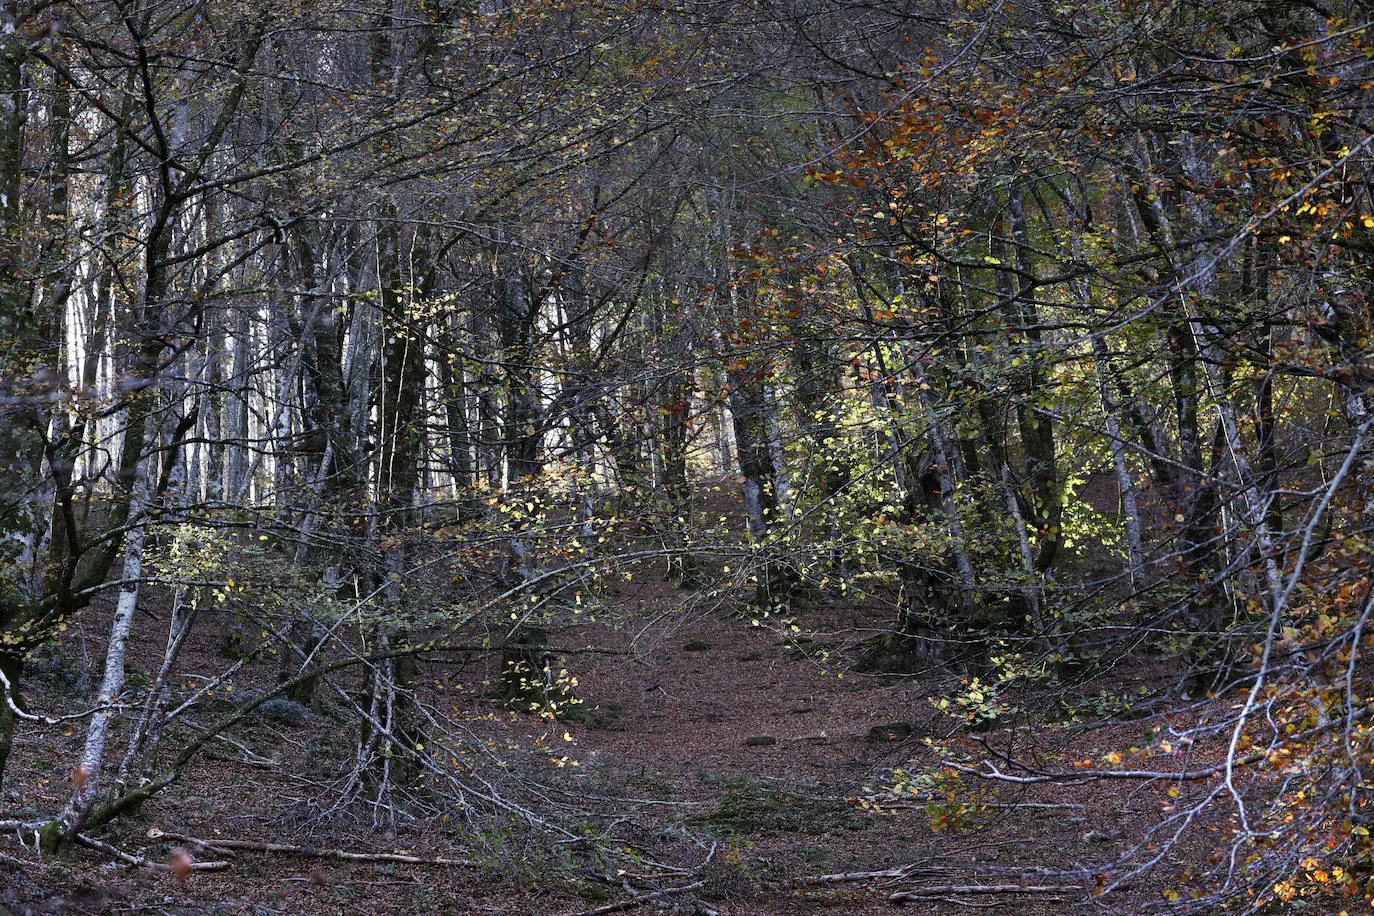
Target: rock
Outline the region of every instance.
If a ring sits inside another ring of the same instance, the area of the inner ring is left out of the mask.
[[[1093,843],[1102,843],[1117,840],[1122,836],[1121,830],[1114,830],[1106,832],[1095,830],[1091,830],[1084,834],[1082,838],[1084,842]]]

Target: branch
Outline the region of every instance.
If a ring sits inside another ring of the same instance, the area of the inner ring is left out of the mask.
[[[888,896],[889,901],[897,903],[913,902],[918,900],[955,895],[1000,894],[1023,894],[1054,893],[1083,889],[1078,885],[1050,885],[1046,886],[1030,885],[951,885],[919,888],[896,892]]]
[[[82,712],[55,716],[48,716],[26,712],[16,704],[14,687],[1,669],[0,672],[0,693],[3,693],[5,704],[16,717],[24,721],[39,722],[49,725],[56,725],[66,721],[82,719],[98,711],[118,708],[121,704],[115,703],[98,705]]]
[[[167,839],[191,845],[200,849],[224,852],[232,850],[244,850],[309,857],[321,857],[363,862],[390,862],[438,866],[471,866],[472,862],[466,859],[428,858],[396,853],[368,853],[352,852],[340,849],[320,849],[312,846],[242,840],[213,839],[207,840],[181,834],[163,831],[155,827],[146,833],[150,839]]]
[[[598,916],[632,909],[652,900],[665,896],[685,893],[700,888],[706,884],[703,879],[687,885],[636,895],[627,900],[608,904],[579,912],[571,916]]]
[[[909,878],[914,872],[930,867],[913,864],[877,871],[841,873],[836,873],[799,878],[795,883],[800,886],[841,883],[875,880]]]
[[[172,866],[127,853],[114,846],[84,834],[76,833],[73,838],[80,844],[104,853],[133,867],[144,867],[172,871]],[[211,861],[207,862],[187,862],[185,867],[192,871],[217,871],[227,869],[231,863],[224,861]]]

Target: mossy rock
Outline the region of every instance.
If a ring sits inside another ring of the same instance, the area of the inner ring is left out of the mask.
[[[290,726],[300,725],[309,719],[312,713],[309,707],[295,701],[281,697],[277,697],[263,703],[254,711],[254,715],[261,719],[278,724]]]
[[[555,717],[556,721],[580,724],[590,729],[601,729],[607,727],[609,720],[598,707],[594,707],[582,702],[560,704],[555,710]]]

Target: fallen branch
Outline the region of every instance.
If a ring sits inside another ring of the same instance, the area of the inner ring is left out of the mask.
[[[269,760],[252,760],[211,751],[207,751],[204,755],[206,759],[219,762],[231,763],[268,770],[280,770],[280,765]]]
[[[1018,776],[1001,771],[989,760],[982,761],[987,771],[948,760],[943,761],[943,765],[961,772],[984,779],[1017,784],[1033,784],[1046,783],[1069,784],[1108,779],[1122,779],[1159,780],[1200,782],[1237,767],[1250,766],[1268,760],[1274,746],[1256,749],[1243,756],[1199,769],[1168,771],[1113,769],[1109,770],[1088,769],[1080,773],[1038,770],[990,746],[985,739],[976,739],[984,748],[1010,766],[1016,766],[1034,775]],[[1374,704],[1363,706],[1351,715],[1332,719],[1327,722],[1284,737],[1287,742],[1295,744],[1318,736],[1337,726],[1344,727],[1368,717],[1374,710]]]
[[[837,873],[805,877],[796,880],[796,884],[802,886],[875,880],[908,878],[924,868],[930,871],[941,871],[937,869],[931,869],[927,866],[913,865],[907,865],[884,870],[876,871]]]
[[[1080,885],[1055,885],[1047,886],[1025,885],[950,885],[918,888],[896,892],[888,896],[889,901],[896,903],[912,902],[937,897],[948,897],[956,895],[1057,893],[1065,891],[1082,890]]]
[[[78,713],[55,716],[49,716],[31,713],[21,708],[16,702],[14,688],[4,673],[0,670],[0,691],[9,710],[10,714],[24,721],[39,722],[48,725],[57,725],[65,722],[84,718],[96,712],[118,708],[119,704],[108,704],[98,705]]]
[[[94,850],[102,852],[130,866],[172,871],[171,865],[155,861],[125,852],[112,845],[81,833],[75,833],[74,838],[78,843]],[[216,871],[228,868],[231,863],[224,861],[210,861],[206,862],[190,862],[185,865],[191,871]]]
[[[311,846],[241,840],[218,839],[210,840],[164,831],[154,827],[147,832],[150,839],[168,839],[203,849],[224,852],[239,850],[365,862],[393,862],[397,863],[440,866],[470,866],[472,861],[464,859],[428,858],[396,853],[368,853],[352,852],[340,849],[322,849]]]
[[[161,775],[141,782],[137,787],[124,792],[88,815],[86,822],[89,827],[99,827],[113,820],[126,811],[136,808],[149,798],[176,782],[189,762],[197,756],[201,748],[250,715],[260,706],[305,682],[357,664],[365,664],[433,650],[440,645],[436,639],[346,659],[320,664],[302,672],[239,706],[199,732],[168,765]]]
[[[1225,770],[1225,765],[1221,764],[1196,770],[1166,771],[1124,770],[1086,770],[1080,773],[1047,772],[1029,776],[1018,776],[1003,772],[990,762],[984,760],[987,771],[950,761],[944,761],[942,765],[982,779],[1019,784],[1040,784],[1047,783],[1068,784],[1095,781],[1105,779],[1127,779],[1185,781],[1201,781],[1217,775]],[[1264,755],[1257,755],[1237,761],[1237,765],[1246,765],[1258,761]]]
[[[1081,803],[1043,803],[1035,802],[995,803],[988,802],[984,803],[972,803],[975,808],[1000,809],[1066,809],[1077,810],[1082,809],[1086,806]],[[925,810],[929,805],[908,803],[875,804],[876,807],[885,811],[906,810]]]
[[[574,914],[571,916],[596,916],[628,910],[660,897],[685,893],[698,889],[705,885],[704,879],[690,884],[636,895],[626,900],[608,904]]]

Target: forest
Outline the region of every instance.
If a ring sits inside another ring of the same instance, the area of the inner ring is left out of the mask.
[[[1374,271],[1374,5],[1353,0],[0,0],[0,913],[730,914],[1370,912],[1374,905]]]

